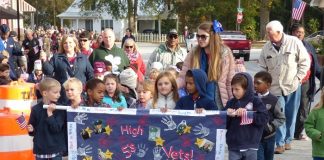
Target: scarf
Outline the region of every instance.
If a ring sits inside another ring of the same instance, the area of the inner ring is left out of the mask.
[[[137,61],[138,57],[139,54],[135,51],[136,52],[131,53],[127,53],[128,58],[131,63],[133,63]]]

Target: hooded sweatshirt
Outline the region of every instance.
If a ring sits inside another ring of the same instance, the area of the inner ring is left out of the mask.
[[[233,98],[228,101],[225,107],[226,110],[231,108],[236,110],[240,108],[245,108],[249,111],[254,111],[253,116],[253,123],[246,125],[240,125],[241,121],[241,117],[232,117],[228,116],[227,121],[227,127],[226,140],[229,150],[235,150],[258,149],[259,145],[262,135],[264,127],[267,123],[269,119],[267,110],[265,106],[262,102],[260,98],[254,94],[253,84],[252,77],[247,73],[242,72],[236,74],[242,74],[248,81],[248,85],[246,90],[244,96],[240,99]],[[252,108],[250,104],[248,103],[252,103]]]
[[[217,110],[217,107],[214,101],[208,98],[207,93],[207,88],[206,90],[207,82],[207,76],[205,72],[203,70],[199,69],[191,69],[193,70],[189,70],[189,72],[192,72],[194,81],[195,87],[199,94],[198,98],[194,99],[192,94],[190,94],[181,98],[180,99],[177,103],[176,105],[176,109],[185,110],[193,110],[196,108],[203,108],[206,110]]]

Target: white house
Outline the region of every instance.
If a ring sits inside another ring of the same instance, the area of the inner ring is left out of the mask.
[[[117,20],[112,17],[113,16],[107,13],[108,12],[102,13],[97,12],[95,6],[91,6],[88,10],[82,10],[78,5],[80,2],[80,0],[75,0],[69,8],[64,12],[56,16],[61,19],[61,27],[64,27],[63,20],[68,19],[72,21],[71,28],[76,30],[77,29],[81,29],[92,30],[98,32],[102,31],[105,28],[113,28],[116,35],[116,40],[121,40],[125,33],[126,28],[128,28],[128,23],[127,19],[121,19]],[[158,31],[160,31],[161,24],[161,20],[167,19],[168,15],[168,11],[171,10],[171,6],[167,6],[168,10],[164,13],[159,16],[155,15],[149,15],[142,12],[138,9],[139,12],[137,18],[137,31],[142,32],[146,29],[152,29]],[[177,19],[177,16],[173,16],[172,19]]]
[[[34,26],[34,22],[33,20],[34,14],[36,11],[36,9],[32,6],[23,0],[0,0],[0,24],[7,24],[10,28],[12,30],[18,31],[18,27],[21,31],[22,33],[24,26],[23,28],[24,24],[23,22],[24,20],[24,15],[30,15],[31,19],[31,26]],[[18,26],[18,17],[17,13],[18,7],[19,6],[19,28]]]
[[[61,27],[64,26],[63,21],[63,20],[67,19],[71,20],[71,24],[70,28],[75,30],[79,29],[83,29],[90,30],[100,33],[104,28],[113,28],[115,32],[116,36],[117,40],[118,39],[122,36],[123,36],[123,30],[125,30],[125,26],[126,22],[125,20],[118,20],[113,19],[113,17],[107,13],[100,13],[96,11],[94,7],[90,8],[93,10],[90,10],[82,11],[80,7],[78,6],[80,2],[80,0],[75,0],[68,9],[64,12],[56,16],[60,18],[61,22]]]

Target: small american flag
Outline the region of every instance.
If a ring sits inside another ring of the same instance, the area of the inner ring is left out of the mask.
[[[21,129],[23,129],[27,126],[27,122],[24,116],[23,115],[23,114],[17,118],[16,121]]]
[[[241,121],[240,125],[247,125],[253,123],[253,113],[255,112],[251,111],[247,111],[245,110],[242,115],[241,117]]]
[[[294,3],[292,11],[292,19],[298,20],[298,22],[301,18],[303,14],[304,10],[306,6],[306,3],[301,0],[295,0]]]

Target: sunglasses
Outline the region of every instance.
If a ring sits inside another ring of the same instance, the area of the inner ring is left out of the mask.
[[[82,42],[80,41],[84,42],[87,42],[89,40],[87,39],[81,39],[78,41]]]
[[[170,35],[168,36],[170,39],[174,38],[172,39],[177,39],[178,37],[178,35]]]
[[[196,36],[199,41],[200,37],[202,40],[206,40],[208,36],[209,37],[210,36],[205,35],[201,35],[197,34]]]
[[[132,46],[125,46],[125,48],[130,49],[128,48],[132,49],[134,47]]]

